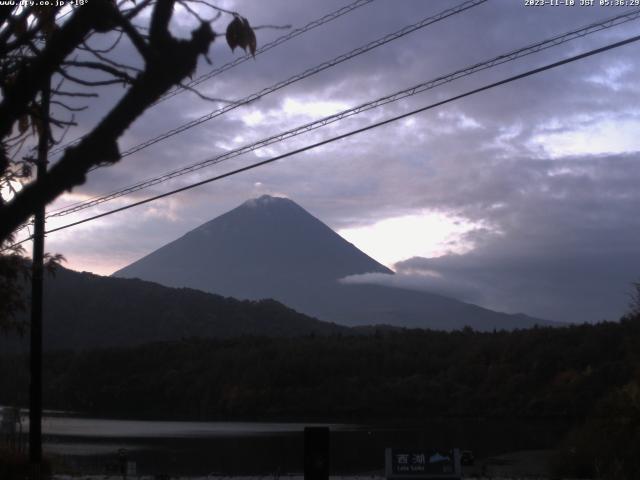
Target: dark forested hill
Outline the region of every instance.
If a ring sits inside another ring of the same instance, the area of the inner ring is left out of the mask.
[[[47,350],[66,348],[83,349],[108,346],[128,346],[157,341],[176,340],[193,337],[214,338],[227,338],[241,335],[294,336],[314,333],[320,335],[347,331],[347,328],[316,320],[301,314],[273,300],[251,301],[241,301],[187,288],[169,288],[147,281],[106,277],[59,268],[55,277],[46,279],[44,306],[44,345]]]
[[[83,411],[94,414],[141,417],[209,419],[229,418],[378,418],[479,417],[584,418],[599,400],[633,380],[640,370],[640,320],[617,323],[490,333],[473,332],[469,329],[451,333],[419,330],[378,332],[371,335],[308,336],[296,338],[267,338],[247,337],[222,340],[195,340],[152,344],[139,347],[46,355],[45,398],[49,408]],[[15,365],[27,365],[22,359],[0,357],[0,403],[20,401],[20,392],[26,392],[26,376]]]

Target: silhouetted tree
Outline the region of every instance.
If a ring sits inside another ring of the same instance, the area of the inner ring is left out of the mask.
[[[20,258],[22,252],[19,248],[9,249],[17,229],[26,223],[36,210],[62,194],[85,182],[87,173],[93,168],[119,162],[120,156],[117,141],[135,120],[171,88],[181,86],[184,79],[193,73],[202,54],[205,58],[216,35],[210,24],[222,15],[231,17],[227,30],[227,41],[232,49],[238,46],[255,53],[255,35],[247,20],[238,14],[201,0],[89,0],[78,6],[0,5],[0,199],[0,328],[15,327],[11,322],[12,314],[23,306],[17,287],[24,272]],[[75,123],[75,113],[93,105],[102,87],[122,85],[124,93],[107,107],[101,119],[77,142],[67,148],[42,179],[36,182],[33,173],[34,158],[33,137],[44,138],[49,147],[60,143],[66,132]],[[178,38],[171,33],[171,23],[178,4],[196,24],[188,39]],[[116,49],[126,46],[127,41],[138,57],[124,62],[116,58]],[[47,115],[40,107],[42,92],[50,86],[52,111]],[[111,42],[108,46],[98,46],[97,42]],[[203,19],[207,12],[211,18]]]
[[[0,174],[5,188],[13,189],[13,197],[0,205],[0,242],[4,242],[13,231],[29,219],[36,207],[50,202],[59,195],[83,183],[89,170],[97,166],[112,164],[120,160],[117,140],[141,114],[171,88],[178,85],[195,70],[200,55],[206,55],[216,36],[210,24],[212,20],[204,20],[192,6],[203,5],[217,12],[216,18],[223,12],[234,17],[228,27],[228,41],[231,47],[240,46],[255,51],[255,36],[247,21],[238,15],[198,0],[143,0],[138,2],[102,0],[89,0],[62,19],[56,17],[62,7],[16,6],[2,6],[0,12],[0,86],[2,93],[0,104]],[[121,84],[126,91],[110,108],[99,122],[79,142],[68,148],[42,181],[33,182],[29,161],[17,160],[11,155],[22,147],[30,127],[48,136],[51,144],[56,143],[48,127],[52,125],[63,128],[73,124],[73,119],[56,118],[54,114],[44,119],[36,107],[38,95],[53,77],[55,81],[52,93],[53,102],[72,113],[77,109],[65,103],[69,98],[80,97],[87,99],[97,96],[95,89],[107,85]],[[178,39],[171,33],[170,26],[176,4],[182,5],[195,19],[198,25],[192,32],[189,39]],[[109,55],[118,43],[127,39],[140,57],[138,64],[123,64]],[[101,50],[89,44],[91,37],[105,34],[115,36],[114,46]],[[69,90],[67,84],[93,88],[90,92]],[[136,26],[136,21],[142,22],[149,13],[148,27]],[[24,185],[19,191],[11,185],[17,181]]]

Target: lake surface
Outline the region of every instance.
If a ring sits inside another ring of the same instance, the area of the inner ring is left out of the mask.
[[[332,474],[380,474],[384,467],[384,448],[389,447],[425,447],[448,448],[454,447],[473,450],[478,458],[519,450],[544,449],[553,446],[561,437],[562,426],[555,422],[524,422],[485,420],[444,420],[394,424],[339,424],[240,422],[181,422],[122,420],[86,418],[56,413],[47,415],[43,418],[44,447],[45,453],[58,458],[69,470],[85,473],[113,473],[118,471],[118,450],[125,449],[128,460],[136,462],[137,474],[204,475],[212,473],[220,475],[248,475],[303,472],[303,431],[305,426],[329,426],[331,433],[330,446]]]

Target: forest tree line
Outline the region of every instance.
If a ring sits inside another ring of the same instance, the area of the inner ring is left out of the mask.
[[[640,311],[635,311],[618,322],[486,333],[465,329],[453,332],[375,329],[344,335],[288,337],[241,337],[230,339],[191,339],[173,342],[159,342],[136,347],[51,352],[44,356],[44,407],[90,415],[158,419],[225,420],[260,420],[391,421],[452,418],[495,419],[557,419],[567,430],[558,438],[555,471],[560,476],[622,480],[640,478],[640,348]],[[18,355],[0,355],[0,404],[26,406],[28,386],[28,358]]]
[[[481,333],[470,330],[443,332],[418,330],[378,331],[370,335],[307,336],[294,338],[243,337],[222,340],[196,339],[149,344],[138,347],[55,352],[45,355],[44,395],[45,407],[105,416],[210,420],[235,418],[274,419],[387,419],[449,417],[561,418],[582,420],[592,413],[596,403],[618,388],[637,381],[640,368],[640,319],[629,317],[623,321],[558,328],[538,328],[509,332]],[[15,355],[0,358],[0,404],[27,405],[27,358]]]

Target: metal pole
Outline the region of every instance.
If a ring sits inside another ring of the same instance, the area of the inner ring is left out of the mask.
[[[44,249],[45,215],[45,205],[37,207],[34,218],[34,230],[32,270],[31,314],[30,335],[30,396],[29,419],[29,459],[32,475],[32,480],[40,480],[42,463],[42,323],[43,301],[43,271]],[[36,182],[40,181],[46,173],[48,159],[49,137],[49,127],[50,81],[47,82],[42,91],[41,98],[41,113],[37,155],[37,175]]]

